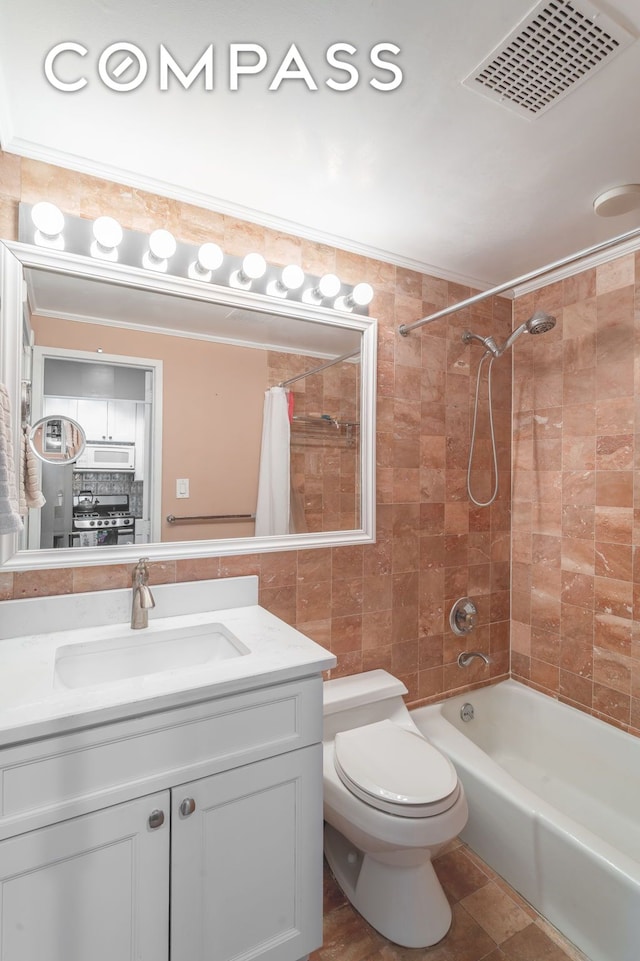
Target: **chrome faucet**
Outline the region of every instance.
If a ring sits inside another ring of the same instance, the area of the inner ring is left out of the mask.
[[[458,666],[465,667],[475,658],[480,658],[487,666],[490,662],[489,657],[482,652],[478,651],[472,651],[468,652],[461,652],[457,659]]]
[[[142,629],[148,627],[148,610],[155,607],[155,601],[148,585],[149,572],[147,566],[148,558],[142,557],[138,562],[133,572],[132,579],[132,600],[131,629]]]

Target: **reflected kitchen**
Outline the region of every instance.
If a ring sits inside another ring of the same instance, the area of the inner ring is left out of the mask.
[[[227,343],[147,329],[114,327],[88,318],[54,316],[31,314],[33,338],[33,414],[77,422],[86,436],[82,454],[64,467],[54,460],[42,464],[42,492],[47,502],[41,510],[29,512],[28,549],[89,548],[183,540],[254,536],[265,392],[283,383],[290,394],[290,532],[356,529],[359,525],[360,371],[358,352],[349,351],[332,359],[302,352]],[[354,335],[347,335],[346,346],[351,347]]]
[[[149,542],[150,527],[147,508],[149,500],[144,493],[145,476],[149,477],[148,448],[144,438],[148,433],[149,414],[145,400],[147,374],[144,369],[46,355],[40,358],[43,372],[42,409],[45,417],[62,417],[63,430],[69,423],[78,423],[85,433],[85,447],[72,463],[62,464],[44,459],[42,466],[42,493],[46,501],[40,512],[39,546],[43,548],[92,547]],[[37,536],[37,525],[30,524],[30,540]],[[35,318],[34,329],[39,329]]]

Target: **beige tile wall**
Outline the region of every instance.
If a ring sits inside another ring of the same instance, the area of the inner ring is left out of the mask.
[[[471,510],[464,490],[474,369],[482,350],[462,346],[459,335],[465,325],[502,339],[511,327],[511,304],[504,300],[483,303],[471,314],[460,313],[448,324],[440,322],[402,339],[396,329],[471,293],[467,288],[167,199],[37,162],[0,154],[0,237],[17,236],[17,203],[49,199],[71,214],[92,217],[111,212],[129,229],[148,230],[164,226],[185,242],[215,241],[234,256],[258,249],[270,263],[297,263],[312,274],[334,271],[347,283],[369,281],[376,291],[370,314],[379,317],[378,416],[378,539],[374,545],[152,564],[152,583],[254,573],[260,575],[260,603],[338,654],[338,674],[385,666],[406,681],[412,701],[438,695],[509,672],[510,422],[510,363],[495,365],[496,428],[502,472],[500,496],[491,508]],[[128,565],[0,574],[0,599],[126,587],[131,582]],[[468,592],[478,603],[481,624],[473,637],[473,646],[493,655],[490,670],[476,662],[462,672],[455,658],[464,645],[448,628],[448,612],[454,600]],[[490,460],[486,417],[479,423],[475,473],[480,492],[488,488]]]
[[[639,308],[640,254],[629,254],[517,300],[515,316],[520,323],[539,305],[559,318],[555,330],[541,337],[524,338],[514,353],[513,506],[513,583],[512,670],[514,675],[611,722],[640,734],[640,654],[637,625],[640,616],[639,511],[640,423]]]

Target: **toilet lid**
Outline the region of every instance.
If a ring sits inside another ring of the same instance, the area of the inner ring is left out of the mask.
[[[402,816],[423,817],[432,816],[450,808],[460,794],[456,770],[449,760],[420,735],[401,727],[389,720],[379,722],[338,733],[335,738],[334,763],[340,779],[349,790],[367,803],[379,809]]]

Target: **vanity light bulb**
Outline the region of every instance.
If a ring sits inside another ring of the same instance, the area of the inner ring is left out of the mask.
[[[338,293],[341,287],[341,282],[338,277],[334,274],[329,273],[322,276],[318,284],[318,290],[323,298],[328,298],[335,297]]]
[[[153,256],[160,260],[166,260],[173,256],[176,250],[177,246],[176,240],[170,232],[164,229],[159,229],[152,232],[149,238],[149,249]]]
[[[233,271],[229,279],[230,286],[243,289],[249,289],[253,280],[257,279],[263,276],[266,271],[267,267],[266,261],[261,254],[253,252],[246,255],[243,260],[241,268]]]
[[[199,248],[198,255],[198,264],[203,271],[212,271],[217,269],[222,263],[224,257],[222,249],[216,244],[212,243],[205,243]]]
[[[303,271],[299,266],[291,264],[282,269],[281,280],[282,285],[289,290],[296,290],[300,288],[304,282],[305,276]]]
[[[267,267],[266,261],[262,255],[258,253],[250,253],[244,257],[242,264],[242,273],[248,278],[252,280],[262,277],[266,271]]]
[[[97,218],[93,225],[93,234],[96,241],[104,248],[108,250],[116,247],[121,243],[123,236],[123,230],[119,222],[114,218],[107,216],[102,216]]]
[[[291,264],[283,268],[280,277],[269,282],[267,286],[267,295],[278,297],[285,298],[290,291],[298,290],[304,282],[305,276],[303,271],[299,266]]]
[[[374,292],[372,286],[366,283],[360,283],[353,288],[352,292],[344,296],[341,296],[336,299],[333,305],[335,309],[340,311],[351,312],[355,306],[365,306],[371,302]]]
[[[34,240],[37,245],[60,249],[64,249],[64,241],[62,236],[65,220],[64,215],[57,206],[49,202],[43,201],[35,204],[31,211],[31,217],[36,229]]]
[[[351,297],[356,305],[361,306],[365,306],[369,304],[373,298],[374,291],[371,285],[363,282],[356,285],[351,293]]]
[[[149,236],[149,250],[144,254],[142,262],[145,268],[161,272],[166,272],[168,264],[168,259],[175,253],[177,245],[174,237],[169,231],[162,229],[157,229]]]
[[[201,245],[198,251],[197,260],[191,264],[188,269],[188,276],[192,279],[207,282],[211,280],[212,272],[218,269],[223,262],[224,256],[222,249],[216,243],[206,243]]]
[[[94,240],[91,245],[90,252],[93,257],[104,260],[117,261],[118,257],[117,247],[121,243],[123,236],[123,231],[121,226],[118,221],[111,217],[105,216],[101,216],[93,223],[93,230]]]

